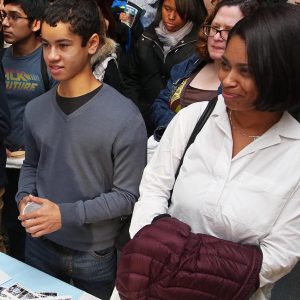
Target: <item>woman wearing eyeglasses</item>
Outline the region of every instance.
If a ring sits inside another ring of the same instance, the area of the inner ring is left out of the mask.
[[[220,83],[218,76],[218,71],[221,58],[225,50],[227,37],[230,30],[239,20],[255,11],[259,6],[258,0],[224,0],[216,4],[214,11],[207,17],[199,33],[200,38],[197,48],[197,54],[172,68],[170,78],[165,89],[161,91],[158,97],[154,102],[152,110],[152,115],[155,129],[154,134],[154,139],[158,142],[164,130],[177,112],[182,108],[194,102],[207,101],[212,99],[217,96]]]
[[[171,122],[162,138],[158,149],[144,171],[140,187],[140,197],[134,208],[130,231],[133,238],[123,249],[119,264],[116,284],[122,299],[164,299],[205,300],[209,299],[226,300],[270,300],[272,285],[293,269],[300,256],[300,124],[286,111],[300,107],[300,57],[300,7],[288,3],[275,6],[261,7],[253,14],[239,21],[230,32],[225,52],[222,56],[219,77],[222,84],[222,92],[211,115],[186,152],[178,177],[174,179],[183,152],[197,121],[207,107],[207,103],[196,103],[180,111]],[[258,273],[244,278],[240,276],[247,267],[249,256],[243,247],[251,245],[262,252]],[[245,294],[240,291],[246,288],[249,278],[256,280],[256,286]],[[173,218],[161,218],[150,225],[154,218],[169,213]],[[237,255],[228,244],[242,247]],[[279,299],[292,299],[286,294]],[[218,244],[213,238],[223,239]],[[233,295],[228,295],[232,290],[238,291]],[[191,228],[184,230],[187,223]],[[168,206],[169,196],[172,202]]]

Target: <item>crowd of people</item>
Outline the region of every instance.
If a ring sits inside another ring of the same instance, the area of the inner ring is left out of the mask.
[[[1,39],[0,96],[0,250],[32,266],[104,300],[111,299],[179,299],[270,300],[273,285],[293,269],[300,257],[300,179],[298,155],[300,151],[300,61],[300,1],[270,0],[128,0],[5,0],[0,3]],[[131,239],[121,250],[115,246],[128,225]]]

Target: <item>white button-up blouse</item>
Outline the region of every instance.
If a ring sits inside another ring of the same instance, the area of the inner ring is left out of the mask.
[[[169,125],[154,156],[145,169],[140,188],[140,198],[135,206],[130,231],[132,236],[145,225],[150,223],[156,215],[169,212],[173,216],[190,225],[193,232],[207,234],[224,239],[245,244],[259,245],[263,253],[263,262],[260,274],[260,288],[252,299],[268,299],[272,284],[290,271],[297,262],[300,254],[300,124],[286,111],[280,121],[260,137],[252,142],[232,158],[232,138],[231,129],[223,98],[219,95],[219,100],[211,116],[186,153],[185,157],[173,190],[171,205],[168,210],[168,200],[174,181],[174,175],[187,142],[197,121],[208,103],[196,103],[180,111]]]

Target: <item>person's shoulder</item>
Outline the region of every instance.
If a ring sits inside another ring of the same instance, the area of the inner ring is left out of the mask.
[[[107,84],[104,83],[102,88],[96,96],[101,101],[96,101],[93,103],[97,103],[94,111],[97,115],[101,114],[101,118],[105,120],[108,124],[111,124],[111,128],[113,128],[118,131],[122,131],[133,123],[135,125],[131,127],[130,133],[132,130],[136,130],[136,128],[144,128],[144,121],[142,116],[137,106],[129,99],[124,96],[115,89]]]
[[[299,120],[296,119],[293,115],[286,111],[285,111],[281,119],[277,124],[279,132],[279,135],[283,137],[289,138],[292,142],[293,139],[299,147],[300,145],[300,125]]]
[[[20,63],[22,63],[25,65],[32,65],[37,66],[41,64],[41,60],[43,55],[42,45],[38,46],[38,47],[28,54],[24,56],[20,57],[16,57],[17,60],[20,60]]]
[[[153,24],[146,28],[142,34],[139,38],[137,42],[138,43],[144,42],[157,40],[158,39],[157,36],[154,25]]]
[[[26,106],[26,113],[38,113],[38,114],[49,109],[50,103],[52,102],[54,97],[56,97],[56,87],[53,87],[53,88],[37,97],[31,100]]]
[[[182,118],[195,118],[200,116],[203,111],[204,111],[207,106],[209,102],[205,101],[201,102],[199,102],[193,103],[183,109],[181,109],[178,113],[181,117]]]
[[[105,83],[103,83],[103,85],[102,89],[98,92],[98,96],[103,98],[103,100],[105,103],[106,107],[112,110],[112,109],[121,110],[125,113],[135,113],[139,112],[138,108],[137,107],[133,102],[133,101],[121,94],[121,93],[111,86]]]
[[[184,60],[173,66],[172,71],[177,73],[184,74],[190,72],[191,72],[196,69],[202,62],[203,64],[203,59],[196,54],[192,54],[191,56]]]

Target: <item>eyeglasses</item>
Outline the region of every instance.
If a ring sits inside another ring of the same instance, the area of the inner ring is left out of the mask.
[[[0,17],[1,21],[5,21],[4,20],[7,16],[8,21],[11,22],[9,21],[17,22],[19,18],[20,19],[28,19],[28,20],[31,18],[21,16],[13,12],[6,13],[4,10],[1,10],[0,13]]]
[[[221,37],[225,42],[228,38],[229,32],[231,30],[225,30],[227,29],[220,30],[212,26],[208,25],[203,25],[202,28],[204,34],[208,37],[213,37],[218,33],[219,33]]]

